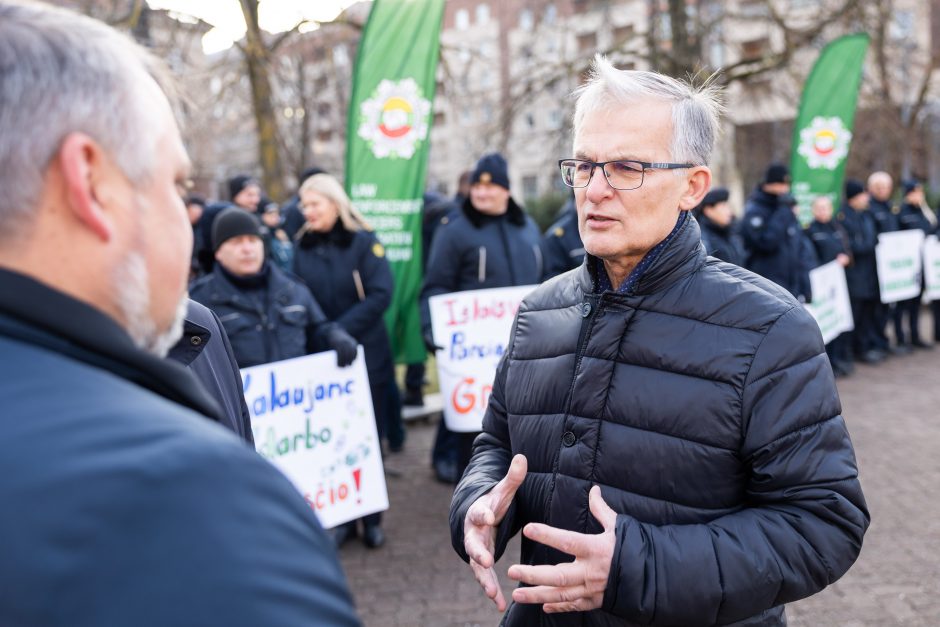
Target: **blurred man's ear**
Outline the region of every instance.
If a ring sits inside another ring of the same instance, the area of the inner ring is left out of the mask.
[[[56,161],[60,170],[64,186],[63,195],[66,205],[63,209],[70,211],[77,221],[105,242],[109,241],[113,234],[114,224],[101,197],[107,195],[113,168],[101,147],[90,137],[82,133],[70,133],[64,140],[59,150]]]
[[[689,170],[686,182],[686,187],[679,203],[679,208],[683,210],[690,210],[698,206],[710,188],[712,178],[710,169],[706,166],[695,166]]]

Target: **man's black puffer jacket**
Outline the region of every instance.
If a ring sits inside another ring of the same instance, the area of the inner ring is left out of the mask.
[[[522,453],[528,458],[528,474],[498,532],[497,557],[524,523],[537,522],[585,533],[602,532],[588,508],[588,490],[597,483],[607,503],[618,513],[616,547],[602,609],[583,614],[543,614],[539,606],[511,605],[504,625],[785,625],[782,604],[811,595],[838,579],[857,558],[869,519],[835,385],[816,323],[784,289],[737,266],[705,258],[696,221],[687,220],[629,294],[595,293],[591,261],[540,286],[524,300],[515,321],[509,347],[497,371],[493,392],[470,466],[454,493],[450,516],[453,545],[464,561],[463,523],[468,507],[503,477],[513,454]],[[573,558],[522,538],[522,564],[554,564]]]

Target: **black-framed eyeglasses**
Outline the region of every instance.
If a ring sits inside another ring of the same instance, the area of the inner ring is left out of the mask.
[[[583,188],[588,186],[594,173],[595,168],[600,167],[604,173],[606,180],[613,189],[622,191],[636,189],[642,186],[646,170],[656,169],[663,170],[681,169],[695,167],[694,164],[665,163],[647,162],[632,160],[619,160],[603,162],[575,159],[563,159],[558,162],[564,184],[572,188]]]

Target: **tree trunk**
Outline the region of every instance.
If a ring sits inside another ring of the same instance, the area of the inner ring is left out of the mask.
[[[258,0],[240,0],[247,27],[245,44],[242,48],[246,69],[249,77],[253,110],[257,128],[257,138],[259,159],[262,170],[262,181],[264,189],[270,198],[281,201],[286,198],[282,163],[278,144],[269,68],[269,52],[264,43],[258,21]]]

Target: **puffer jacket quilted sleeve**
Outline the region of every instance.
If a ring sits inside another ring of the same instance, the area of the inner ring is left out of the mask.
[[[758,614],[768,608],[811,595],[840,578],[857,558],[869,519],[858,489],[857,469],[837,397],[832,394],[831,372],[821,345],[793,339],[818,336],[814,321],[797,305],[779,317],[756,351],[744,389],[743,414],[747,419],[741,453],[751,470],[745,497],[748,507],[705,524],[659,526],[641,523],[627,515],[618,515],[617,544],[604,603],[606,611],[645,624],[705,625],[726,624]]]

